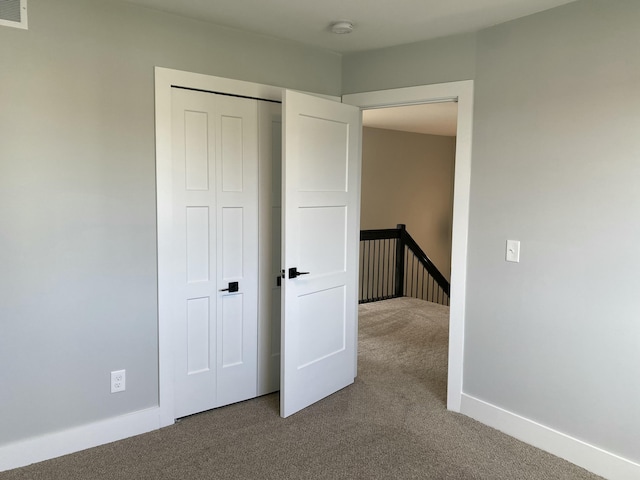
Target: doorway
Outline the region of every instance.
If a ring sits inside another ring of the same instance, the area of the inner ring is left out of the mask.
[[[473,80],[427,85],[344,95],[342,102],[358,106],[363,109],[391,107],[448,101],[458,101],[458,116],[454,184],[453,223],[452,228],[451,289],[447,394],[447,409],[460,412],[462,399],[465,307],[466,299],[466,264],[468,243],[469,200],[470,190],[472,122],[473,118]]]
[[[363,131],[361,223],[361,230],[386,229],[395,229],[398,224],[404,224],[407,231],[449,282],[451,262],[451,234],[453,210],[453,195],[455,152],[455,139],[457,124],[457,102],[442,102],[407,106],[363,110]]]

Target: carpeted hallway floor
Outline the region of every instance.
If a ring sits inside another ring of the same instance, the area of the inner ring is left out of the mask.
[[[274,394],[193,416],[165,429],[34,465],[0,474],[2,480],[44,479],[49,480],[129,479],[142,480],[185,479],[196,480],[203,479],[457,479],[526,480],[577,479],[594,480],[599,478],[569,463],[516,440],[464,416],[449,412],[445,409],[448,324],[448,308],[439,306],[426,310],[422,301],[404,298],[360,306],[359,374],[355,384],[287,419],[278,417],[278,395]]]

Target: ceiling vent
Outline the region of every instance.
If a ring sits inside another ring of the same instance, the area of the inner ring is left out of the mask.
[[[27,29],[27,0],[0,0],[0,26],[6,26]]]

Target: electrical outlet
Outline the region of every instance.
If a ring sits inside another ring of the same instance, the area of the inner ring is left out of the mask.
[[[126,370],[120,370],[116,371],[111,371],[111,393],[121,392],[126,390]]]

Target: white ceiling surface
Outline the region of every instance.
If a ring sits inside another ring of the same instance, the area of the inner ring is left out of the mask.
[[[420,41],[455,34],[470,32],[569,3],[576,0],[178,0],[124,0],[129,2],[238,29],[290,40],[333,51],[344,53],[381,48]],[[354,32],[345,36],[330,33],[329,26],[333,21],[348,20],[354,23]]]
[[[363,126],[368,127],[444,136],[456,136],[457,122],[457,102],[448,102],[446,103],[437,103],[367,110],[363,110]]]

